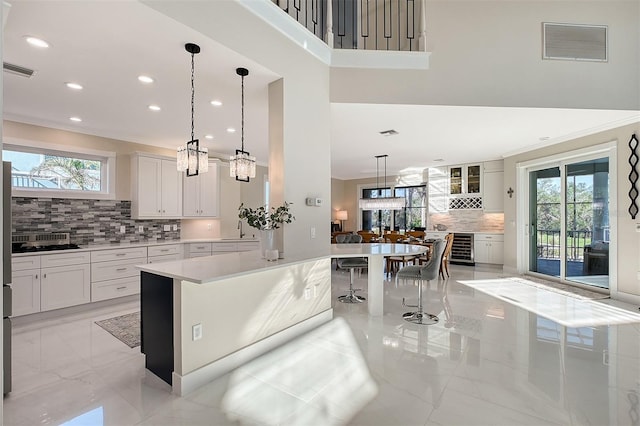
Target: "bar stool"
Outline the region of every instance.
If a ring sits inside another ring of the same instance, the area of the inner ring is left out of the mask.
[[[429,261],[424,265],[409,265],[399,270],[396,276],[396,284],[398,279],[409,279],[418,281],[418,305],[409,305],[405,303],[405,298],[402,299],[403,306],[417,308],[417,311],[404,313],[403,318],[407,321],[417,324],[426,325],[436,324],[439,320],[437,316],[423,311],[422,291],[423,281],[428,281],[438,278],[441,259],[446,245],[445,240],[436,240],[433,245],[433,251]]]
[[[349,269],[350,273],[349,293],[338,297],[338,301],[345,303],[361,303],[367,299],[354,293],[357,291],[361,291],[363,289],[354,289],[353,285],[355,277],[355,269],[368,268],[368,263],[366,258],[342,258],[337,261],[339,269]],[[337,243],[361,243],[363,238],[359,235],[355,234],[356,235],[351,235],[339,236],[344,238],[337,239]]]

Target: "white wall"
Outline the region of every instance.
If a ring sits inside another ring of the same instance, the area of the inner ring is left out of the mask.
[[[331,69],[331,101],[391,104],[416,104],[620,109],[636,110],[640,108],[640,35],[639,30],[640,1],[578,1],[562,0],[476,1],[427,0],[427,51],[431,52],[429,70],[378,70],[337,68]],[[609,63],[542,60],[541,22],[601,24],[609,26]]]

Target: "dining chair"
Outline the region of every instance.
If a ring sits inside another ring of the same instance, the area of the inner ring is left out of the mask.
[[[407,231],[406,234],[407,235],[413,238],[418,239],[422,239],[424,238],[426,234],[425,231]]]
[[[338,301],[345,303],[361,303],[367,299],[354,293],[357,291],[361,291],[363,289],[354,289],[353,287],[355,276],[355,270],[357,269],[368,268],[368,262],[366,258],[361,258],[339,258],[337,261],[338,268],[343,269],[349,269],[350,276],[349,291],[347,295],[338,296]],[[337,243],[341,244],[358,243],[362,243],[362,236],[357,234],[351,234],[349,235],[338,235],[336,238]]]
[[[417,308],[417,311],[408,312],[403,314],[403,319],[409,322],[422,325],[431,325],[436,323],[440,320],[436,315],[424,312],[423,303],[423,281],[429,282],[438,278],[438,274],[441,257],[446,247],[446,242],[443,240],[436,240],[433,245],[433,253],[429,262],[424,265],[412,265],[406,266],[399,270],[396,276],[396,282],[401,279],[418,281],[418,305],[409,305],[405,303],[405,297],[402,301],[403,306]]]
[[[450,277],[448,268],[449,264],[449,259],[451,254],[452,246],[454,238],[454,233],[450,233],[445,236],[446,246],[443,253],[441,258],[439,272],[440,276],[444,279],[444,274],[446,271],[447,277]]]

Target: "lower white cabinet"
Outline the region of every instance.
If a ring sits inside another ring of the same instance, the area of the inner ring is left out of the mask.
[[[93,302],[136,294],[140,293],[140,272],[135,265],[147,264],[147,247],[133,247],[131,248],[115,249],[92,252],[91,275],[91,301]]]
[[[504,236],[501,234],[475,234],[474,245],[474,254],[475,262],[481,263],[498,264],[504,264]]]
[[[12,316],[18,316],[40,312],[40,269],[31,269],[27,270],[12,271],[12,281],[11,285],[12,291]]]
[[[240,241],[242,242],[237,242],[237,251],[246,251],[259,250],[260,248],[260,242],[258,241]]]
[[[41,311],[45,311],[77,305],[91,302],[91,297],[90,264],[80,264],[55,267],[41,268]]]

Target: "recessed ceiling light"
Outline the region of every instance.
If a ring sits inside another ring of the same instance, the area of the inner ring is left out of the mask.
[[[35,37],[29,36],[25,36],[26,41],[33,46],[41,48],[47,48],[49,47],[49,43],[41,39]]]
[[[213,106],[221,106],[222,104],[222,102],[218,100],[212,100],[211,103]]]
[[[157,105],[149,105],[148,108],[149,109],[153,111],[159,111],[162,109]]]
[[[72,121],[76,122],[80,122],[83,120],[79,117],[74,116],[69,118]]]
[[[83,88],[83,86],[77,83],[69,82],[65,83],[65,84],[68,88],[76,90],[82,90]]]
[[[231,133],[235,133],[236,131],[236,129],[234,128],[227,128],[227,130],[226,128],[227,132]]]
[[[148,84],[153,83],[154,81],[154,79],[148,76],[144,75],[140,75],[139,77],[138,75],[138,80],[143,83]]]
[[[214,139],[214,136],[209,134],[208,134],[204,136],[206,137],[204,138],[209,139]]]

